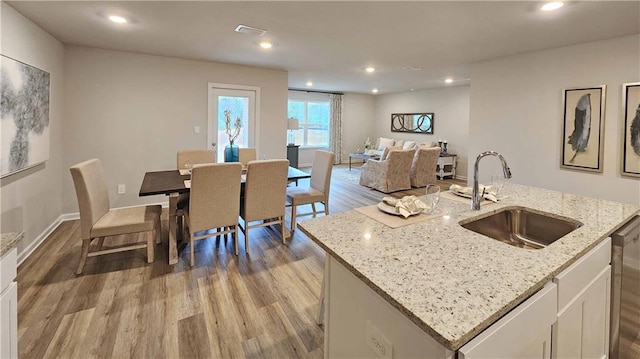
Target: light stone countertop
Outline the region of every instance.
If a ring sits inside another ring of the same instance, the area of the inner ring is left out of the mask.
[[[16,246],[18,241],[23,238],[23,233],[10,232],[8,233],[2,233],[0,240],[0,257],[4,255],[4,254],[8,252]]]
[[[539,289],[556,275],[594,247],[637,213],[640,207],[509,183],[504,187],[508,198],[497,204],[483,205],[480,211],[472,211],[469,204],[442,198],[438,206],[444,216],[393,229],[354,210],[299,222],[298,227],[308,236],[386,300],[448,349],[456,350]],[[474,217],[483,217],[508,206],[521,206],[578,220],[584,225],[543,249],[532,250],[515,247],[465,229],[459,225],[460,221]]]

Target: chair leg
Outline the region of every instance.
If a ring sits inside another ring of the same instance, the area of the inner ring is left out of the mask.
[[[329,198],[327,197],[323,203],[324,205],[324,209],[325,215],[329,215]]]
[[[190,266],[193,267],[194,265],[194,239],[192,234],[190,232],[189,236],[190,240]]]
[[[103,244],[105,237],[99,237],[97,243],[97,250],[102,250]]]
[[[291,230],[292,234],[295,228],[296,216],[296,209],[297,207],[295,203],[292,203],[291,208]]]
[[[147,244],[147,262],[149,263],[153,263],[154,261],[154,250],[155,246],[154,241],[154,230],[145,233]]]
[[[80,262],[78,268],[76,272],[77,275],[82,274],[87,257],[88,256],[91,239],[83,239],[82,250]]]
[[[315,205],[315,203],[311,203],[313,215],[313,218],[315,218],[317,213]]]
[[[249,230],[247,222],[245,222],[245,228],[244,232],[245,242],[245,252],[246,254],[250,253],[248,251],[249,240],[248,242],[249,236]]]
[[[238,227],[236,224],[234,227],[233,225],[234,231],[233,233],[232,231],[232,236],[234,243],[235,251],[235,255],[237,256],[239,255],[238,246]]]
[[[285,237],[285,218],[284,213],[280,218],[281,222],[280,226],[281,230],[281,235],[283,245],[284,244],[286,244]]]
[[[178,236],[177,241],[182,241],[184,237],[184,216],[178,216],[176,217],[177,225],[177,232]]]
[[[156,244],[161,244],[162,239],[161,238],[161,221],[159,218],[156,224],[155,229],[154,231]]]

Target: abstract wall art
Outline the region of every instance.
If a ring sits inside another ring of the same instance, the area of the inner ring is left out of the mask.
[[[606,85],[596,87],[592,87],[565,89],[563,99],[564,116],[562,136],[562,142],[561,167],[572,169],[596,172],[603,172],[604,126],[605,100]]]
[[[50,128],[49,123],[50,73],[2,55],[0,59],[0,165],[0,177],[4,177],[44,162],[49,158]]]
[[[623,138],[621,142],[623,146],[622,149],[622,169],[621,174],[624,176],[640,178],[640,83],[624,83],[622,92],[623,96]]]

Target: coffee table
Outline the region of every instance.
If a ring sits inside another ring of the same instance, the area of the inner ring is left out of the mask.
[[[378,159],[381,157],[377,155],[370,155],[363,153],[350,153],[349,156],[349,170],[351,170],[352,166],[352,158],[359,159],[365,162],[369,159]]]

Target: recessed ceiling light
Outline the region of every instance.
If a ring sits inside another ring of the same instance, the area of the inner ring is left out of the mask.
[[[273,44],[272,43],[267,41],[260,42],[260,47],[264,49],[268,49],[272,48]]]
[[[123,24],[128,22],[127,19],[121,16],[113,15],[112,15],[107,18],[114,23]]]
[[[447,83],[452,83],[453,81],[453,79],[451,78],[446,78],[445,81]]]
[[[378,93],[378,89],[377,88],[373,88],[375,89],[372,89],[372,93]]]
[[[307,80],[306,85],[309,87],[313,86],[313,82],[312,81],[308,81]]]
[[[551,11],[556,10],[564,6],[563,2],[559,1],[555,1],[557,2],[549,2],[543,5],[541,8],[542,11]]]
[[[366,67],[365,70],[368,73],[373,73],[376,69],[373,67]]]

